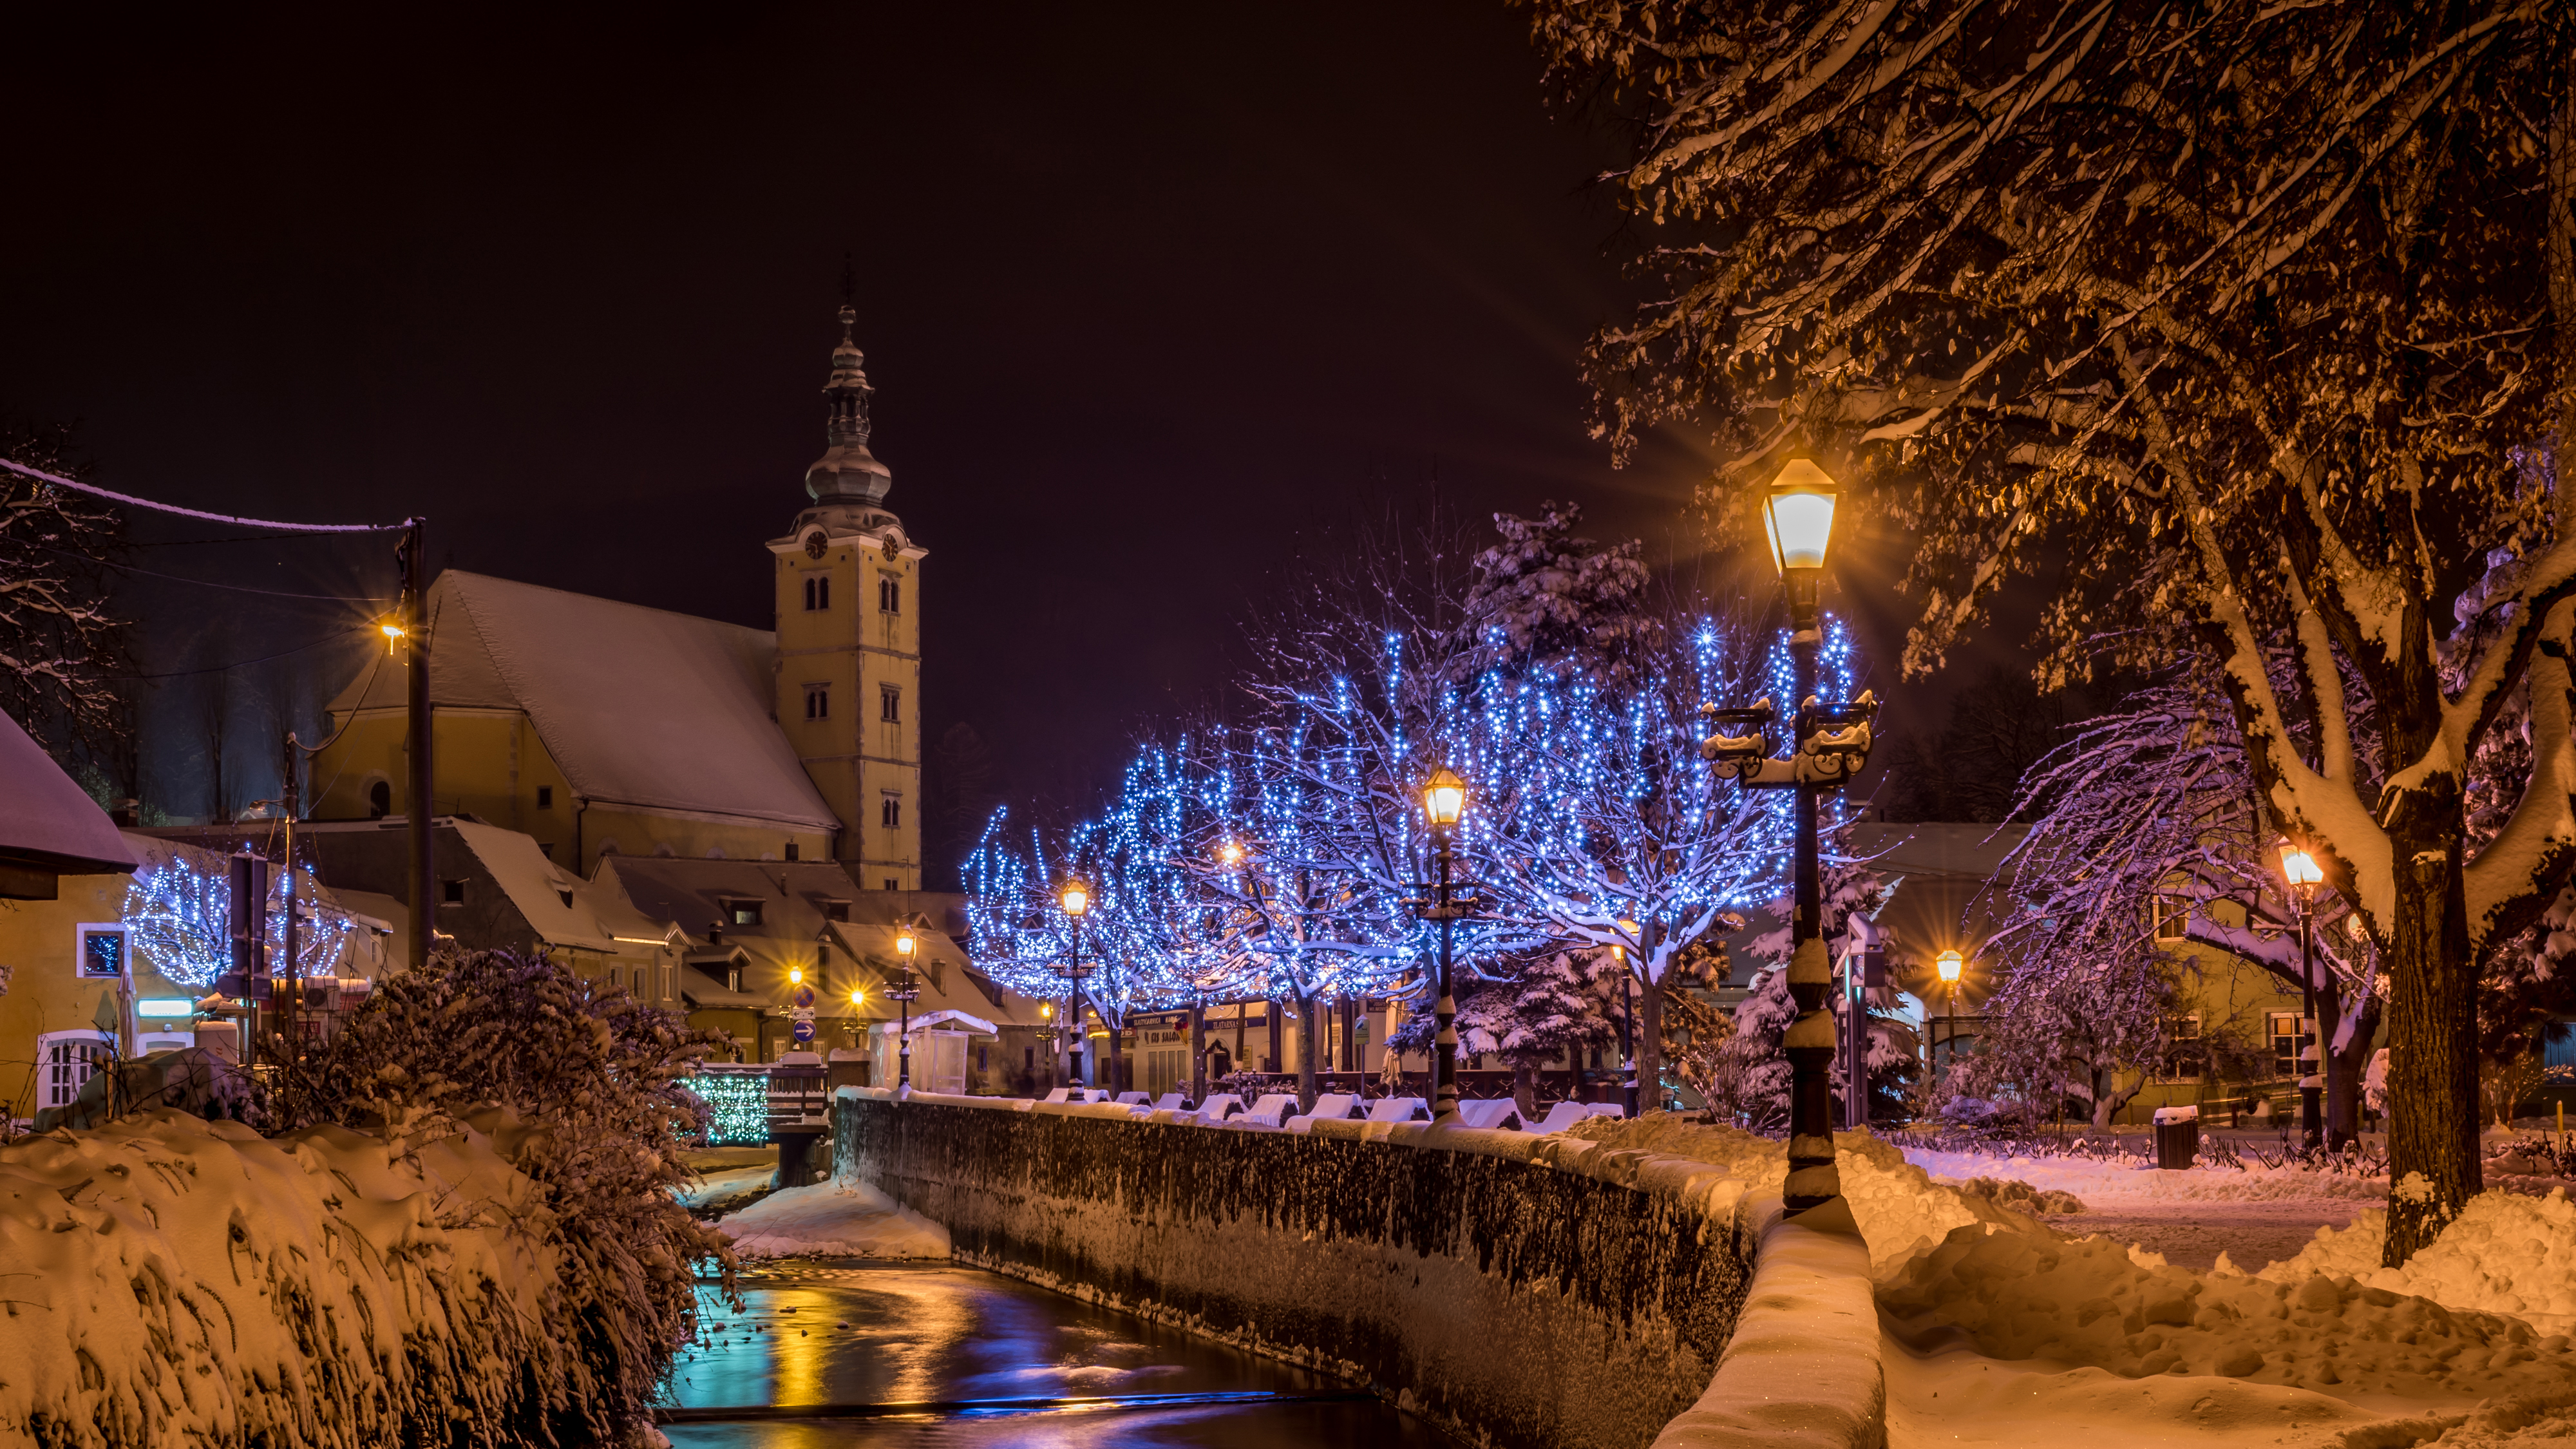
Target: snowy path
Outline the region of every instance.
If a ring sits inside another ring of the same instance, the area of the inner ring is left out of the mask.
[[[2173,1173],[2081,1158],[2035,1158],[1906,1149],[1906,1157],[1941,1182],[1959,1184],[1980,1177],[2023,1181],[2038,1189],[2070,1192],[2085,1203],[2085,1213],[2047,1216],[2050,1226],[2072,1235],[2095,1233],[2157,1253],[2176,1265],[2208,1271],[2223,1251],[2234,1266],[2249,1273],[2298,1255],[2322,1228],[2347,1228],[2362,1210],[2384,1204],[2388,1188],[2384,1179],[2362,1179],[2296,1169],[2196,1169]]]

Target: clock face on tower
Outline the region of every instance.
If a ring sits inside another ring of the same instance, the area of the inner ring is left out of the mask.
[[[828,547],[828,540],[824,531],[818,529],[809,533],[804,540],[804,550],[810,558],[818,560],[823,559]]]

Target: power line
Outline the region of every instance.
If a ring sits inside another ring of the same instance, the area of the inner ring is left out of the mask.
[[[292,599],[354,604],[377,604],[395,602],[399,596],[342,596],[271,590],[163,573],[35,543],[34,548],[62,557],[79,560],[123,572],[214,589]]]
[[[340,630],[295,647],[269,655],[201,668],[153,673],[97,676],[101,680],[120,681],[152,680],[191,676],[223,671],[286,657],[341,639],[364,633],[374,632],[374,626],[369,625]]]
[[[315,533],[363,533],[397,531],[409,527],[415,519],[389,524],[310,524],[267,520],[203,511],[162,503],[109,490],[0,458],[0,468],[41,482],[164,513],[210,521],[292,532]]]

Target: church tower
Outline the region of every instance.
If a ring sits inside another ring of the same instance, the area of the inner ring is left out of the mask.
[[[884,506],[891,473],[869,450],[871,391],[851,332],[856,313],[845,304],[827,387],[827,451],[805,474],[812,505],[798,514],[788,534],[768,543],[776,561],[776,714],[809,776],[842,825],[835,849],[865,889],[916,890],[921,887],[922,741],[920,702],[920,566],[925,554]]]

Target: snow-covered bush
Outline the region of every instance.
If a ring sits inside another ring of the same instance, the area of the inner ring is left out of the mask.
[[[364,1128],[463,1116],[491,1103],[514,1113],[525,1125],[526,1141],[509,1144],[516,1165],[543,1188],[545,1211],[523,1221],[559,1264],[554,1321],[582,1350],[579,1363],[548,1395],[596,1438],[612,1439],[633,1423],[696,1328],[695,1274],[702,1261],[714,1259],[730,1291],[735,1258],[720,1235],[694,1221],[672,1192],[689,1179],[681,1137],[696,1121],[697,1105],[679,1079],[724,1039],[688,1028],[680,1017],[639,1003],[620,987],[595,985],[547,958],[494,951],[443,954],[422,970],[387,977],[337,1039],[290,1077],[278,1099],[287,1126],[334,1123]]]

